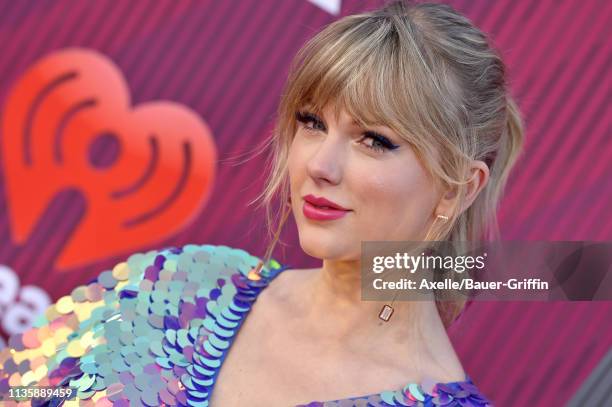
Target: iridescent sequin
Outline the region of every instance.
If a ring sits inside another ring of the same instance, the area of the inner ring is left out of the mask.
[[[182,247],[133,254],[125,261],[102,273],[91,283],[77,287],[48,308],[29,331],[9,337],[8,347],[0,351],[0,394],[6,394],[10,385],[71,386],[77,389],[77,400],[66,405],[133,406],[207,406],[222,364],[240,327],[260,292],[285,268],[272,259],[257,275],[249,273],[261,260],[243,250],[222,246],[188,244]],[[462,405],[481,406],[490,405],[471,382],[436,384],[428,392],[416,384],[407,385],[404,389],[350,399],[310,403],[309,406],[407,406]],[[58,405],[56,399],[48,405]]]

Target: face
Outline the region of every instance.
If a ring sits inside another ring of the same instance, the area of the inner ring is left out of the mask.
[[[325,109],[320,117],[306,107],[296,114],[298,129],[291,145],[288,160],[292,207],[298,230],[301,247],[309,255],[320,259],[359,260],[362,241],[387,240],[423,240],[427,225],[431,222],[437,197],[433,183],[420,163],[410,145],[388,127],[378,126],[365,129],[358,126],[343,109],[335,122],[332,108]],[[329,209],[333,206],[345,209]]]

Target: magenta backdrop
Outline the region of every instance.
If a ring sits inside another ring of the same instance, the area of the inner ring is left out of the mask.
[[[306,0],[276,1],[247,0],[235,1],[7,1],[0,2],[0,104],[4,103],[11,86],[33,62],[53,51],[73,45],[93,49],[109,57],[120,68],[128,83],[135,104],[151,100],[169,100],[181,103],[201,115],[211,129],[220,155],[213,193],[205,208],[182,231],[141,250],[191,243],[227,244],[261,256],[264,246],[261,214],[245,204],[262,188],[264,162],[260,158],[235,167],[229,159],[251,148],[268,134],[290,60],[306,39],[337,17]],[[605,1],[512,1],[467,0],[450,2],[492,37],[507,62],[514,95],[525,115],[527,130],[526,150],[510,181],[500,213],[501,232],[506,240],[612,240],[612,218],[609,213],[612,201],[612,149],[610,141],[610,3]],[[499,405],[558,405],[568,400],[612,344],[612,303],[474,303],[450,331],[466,369],[478,385]],[[51,266],[86,208],[86,202],[77,194],[62,194],[55,199],[26,243],[16,245],[11,232],[3,179],[7,175],[0,173],[0,263],[14,271],[22,286],[30,284],[43,288],[53,301],[130,255],[125,252],[60,276]],[[277,251],[277,259],[290,264],[312,267],[318,262],[300,252],[294,224],[284,233],[285,249]],[[381,1],[342,0],[341,16],[380,6]]]

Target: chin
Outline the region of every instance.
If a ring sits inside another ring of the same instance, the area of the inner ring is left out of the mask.
[[[337,237],[335,233],[327,233],[324,231],[309,230],[309,231],[300,230],[298,234],[301,248],[307,254],[312,257],[322,259],[333,257],[335,253],[338,249],[337,245],[339,237]]]
[[[350,247],[345,247],[346,243],[347,243],[345,237],[333,232],[311,231],[305,232],[307,231],[300,230],[298,234],[301,248],[309,256],[323,260],[326,259],[335,259],[337,260],[350,258],[353,251]],[[355,256],[359,257],[359,250]]]

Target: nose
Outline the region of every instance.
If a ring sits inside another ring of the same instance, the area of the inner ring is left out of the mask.
[[[307,171],[309,175],[316,183],[325,182],[332,184],[338,184],[342,178],[342,168],[343,158],[342,147],[340,144],[340,137],[336,137],[330,132],[315,148],[307,164]]]

